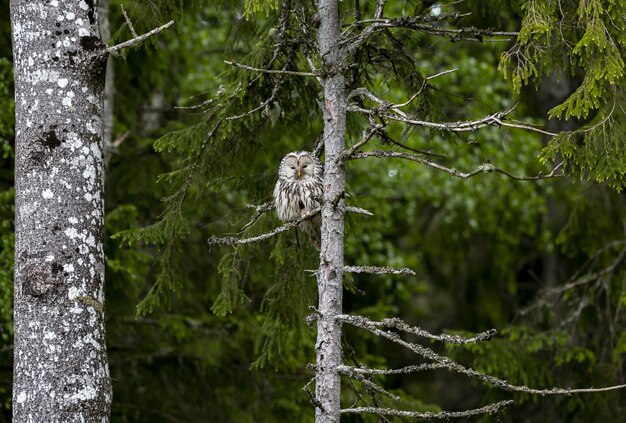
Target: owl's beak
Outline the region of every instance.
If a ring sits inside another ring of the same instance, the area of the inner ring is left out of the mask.
[[[301,177],[301,170],[299,167],[297,170],[297,176],[299,180]]]

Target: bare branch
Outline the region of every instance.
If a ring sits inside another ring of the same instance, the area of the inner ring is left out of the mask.
[[[562,293],[578,286],[584,285],[588,283],[599,279],[608,274],[613,272],[626,258],[626,247],[619,254],[611,264],[603,269],[597,272],[574,280],[560,287],[550,289],[549,292],[554,293]]]
[[[375,335],[383,337],[410,350],[424,358],[428,359],[438,364],[440,367],[480,380],[493,386],[501,389],[513,392],[520,392],[544,396],[547,395],[568,395],[580,393],[592,393],[616,390],[626,388],[626,384],[610,386],[601,388],[581,388],[577,389],[567,388],[557,388],[539,389],[531,388],[526,386],[514,385],[505,380],[494,377],[463,366],[447,357],[438,354],[431,349],[418,344],[409,342],[404,340],[396,333],[382,330],[377,328],[374,322],[368,322],[367,319],[363,320],[354,319],[348,322],[356,327],[364,329]],[[345,314],[337,317],[346,318]]]
[[[417,418],[426,419],[436,419],[443,420],[451,418],[465,418],[477,415],[488,414],[496,414],[503,408],[513,403],[513,400],[505,400],[486,406],[480,408],[461,411],[424,412],[418,412],[399,410],[387,408],[366,407],[342,409],[340,413],[371,413],[380,415]]]
[[[468,338],[456,335],[443,334],[439,335],[432,334],[418,327],[411,326],[398,318],[388,318],[381,321],[372,321],[363,316],[345,315],[340,315],[336,318],[343,322],[351,324],[360,327],[364,326],[373,327],[381,327],[394,328],[404,332],[416,335],[429,339],[436,340],[452,344],[464,344],[475,343],[484,341],[488,341],[498,333],[495,328],[478,334],[474,337]]]
[[[379,16],[376,14],[375,19],[367,20],[363,20],[353,23],[346,32],[355,27],[360,27],[365,23],[371,24],[360,33],[352,37],[344,39],[342,43],[345,47],[347,53],[351,53],[366,42],[370,37],[378,32],[388,29],[396,28],[400,28],[429,33],[431,34],[449,37],[453,41],[460,41],[460,40],[481,42],[486,41],[510,41],[510,38],[499,38],[502,37],[516,37],[520,34],[516,32],[493,31],[492,29],[482,29],[474,27],[465,27],[457,29],[448,29],[426,24],[429,22],[458,19],[469,15],[469,13],[463,13],[457,12],[438,15],[428,15],[394,18],[382,18],[382,9]]]
[[[402,275],[415,275],[414,271],[408,268],[399,268],[401,269],[386,267],[364,266],[344,266],[344,272],[353,273],[362,273],[379,274]]]
[[[436,369],[445,368],[442,364],[436,363],[423,363],[418,365],[412,365],[404,367],[397,369],[380,369],[368,368],[362,365],[359,367],[347,366],[343,365],[338,367],[337,371],[342,372],[347,371],[347,367],[353,372],[357,373],[373,375],[407,374]]]
[[[339,372],[349,377],[357,380],[361,382],[369,388],[373,390],[397,401],[401,399],[400,397],[392,393],[381,387],[377,384],[366,378],[362,374],[352,371],[353,367],[345,366],[339,366],[337,369]]]
[[[360,214],[368,216],[373,216],[375,215],[371,212],[365,209],[357,207],[350,206],[346,206],[345,209],[346,212],[354,213],[356,214]]]
[[[123,4],[120,4],[120,6],[122,13],[131,32],[131,33],[135,39],[136,37],[137,39],[138,35],[135,30],[130,19],[127,14]]]
[[[446,122],[442,123],[419,120],[410,118],[403,112],[398,110],[396,105],[377,99],[380,106],[374,109],[367,109],[354,105],[349,106],[348,110],[352,112],[359,112],[368,115],[374,115],[408,124],[441,130],[451,132],[462,132],[473,131],[488,126],[503,126],[502,119],[513,111],[515,106],[508,110],[503,112],[498,112],[487,116],[481,119],[470,121]],[[523,128],[528,130],[541,131],[536,128],[528,126]],[[373,95],[368,92],[368,97],[373,99]],[[390,110],[396,113],[389,113]],[[506,126],[512,126],[507,124]]]
[[[454,68],[452,69],[446,70],[438,73],[434,75],[426,77],[425,79],[428,81],[444,75],[454,72],[458,71],[458,68]]]
[[[252,208],[255,209],[255,213],[249,222],[245,225],[241,229],[240,233],[242,233],[253,225],[266,213],[272,210],[275,206],[273,202],[267,202],[260,205],[256,205],[248,204],[244,205],[248,208]]]
[[[283,70],[269,69],[265,69],[257,68],[235,62],[229,61],[223,61],[227,64],[239,68],[260,73],[273,74],[309,77],[317,77],[316,73]]]
[[[254,209],[255,213],[251,219],[247,224],[243,226],[239,233],[241,234],[252,226],[265,214],[275,208],[274,202],[267,202],[259,205],[249,204],[244,205],[247,208]],[[369,216],[374,216],[374,214],[367,210],[362,208],[350,206],[346,206],[345,210],[347,212]]]
[[[362,140],[356,143],[350,148],[346,150],[339,156],[335,159],[339,162],[340,161],[344,162],[348,159],[361,147],[371,140],[374,135],[384,127],[384,125],[377,124],[379,125],[374,125],[368,128],[366,135]]]
[[[248,244],[261,241],[275,236],[283,232],[285,232],[297,226],[301,223],[312,218],[321,211],[319,207],[299,219],[288,222],[276,228],[270,232],[248,238],[224,237],[211,236],[207,241],[209,245],[233,245]]]
[[[169,22],[142,35],[121,43],[117,45],[107,48],[107,52],[111,54],[115,54],[119,51],[124,49],[141,43],[152,36],[157,34],[170,27],[174,24],[174,20],[169,21]]]
[[[313,405],[322,410],[324,410],[323,406],[322,405],[316,398],[312,391],[311,392],[310,386],[315,380],[315,378],[313,378],[307,382],[302,389],[305,391],[309,400]]]
[[[515,180],[536,180],[558,178],[565,176],[564,174],[557,174],[556,171],[560,168],[562,164],[555,166],[549,174],[545,175],[540,174],[533,176],[518,176],[496,167],[489,163],[482,164],[475,169],[467,173],[461,172],[456,169],[447,167],[438,163],[425,159],[414,154],[400,152],[382,151],[372,151],[368,152],[355,153],[350,159],[364,159],[369,157],[386,158],[399,158],[414,161],[419,163],[436,169],[462,179],[468,179],[480,174],[496,172]]]

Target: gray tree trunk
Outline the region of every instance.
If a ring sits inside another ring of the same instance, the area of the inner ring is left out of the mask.
[[[342,312],[343,269],[344,265],[344,204],[342,199],[345,187],[345,174],[343,165],[336,160],[345,148],[347,96],[343,72],[340,67],[344,54],[338,43],[340,39],[338,5],[337,0],[318,0],[320,23],[318,30],[318,42],[327,75],[324,79],[324,135],[325,155],[324,200],[321,212],[322,216],[322,226],[320,264],[318,279],[319,297],[316,350],[317,354],[316,367],[316,397],[319,406],[316,410],[316,423],[335,423],[340,421],[340,376],[336,368],[342,363],[341,340],[341,326],[335,317]]]
[[[103,103],[106,51],[101,41],[94,0],[52,0],[46,1],[12,0],[10,4],[14,57],[16,101],[16,147],[15,170],[16,205],[15,291],[14,306],[15,332],[14,355],[13,422],[107,422],[110,414],[111,388],[106,353],[104,317],[104,257],[102,239],[103,213]]]

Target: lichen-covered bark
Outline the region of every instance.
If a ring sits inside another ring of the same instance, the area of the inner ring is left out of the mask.
[[[106,353],[104,321],[104,257],[102,240],[103,198],[102,116],[106,51],[100,39],[94,0],[12,0],[10,6],[14,50],[16,105],[16,159],[15,163],[16,209],[15,290],[14,313],[15,321],[13,407],[13,422],[107,422],[110,414],[111,388]]]
[[[342,198],[345,187],[345,174],[342,163],[336,159],[344,152],[345,143],[347,98],[344,75],[340,66],[343,60],[343,52],[338,43],[340,39],[338,8],[337,0],[320,0],[318,4],[320,20],[318,35],[319,48],[324,61],[324,70],[327,75],[324,79],[324,133],[325,153],[324,202],[322,208],[322,236],[318,282],[319,299],[316,349],[317,353],[316,370],[316,398],[320,406],[316,410],[316,423],[337,423],[340,419],[340,378],[337,368],[341,363],[341,324],[336,320],[336,316],[342,313],[342,291],[344,251],[344,206]]]

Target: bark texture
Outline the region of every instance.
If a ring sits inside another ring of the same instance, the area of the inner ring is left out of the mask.
[[[324,79],[324,133],[325,155],[324,200],[321,212],[322,216],[322,231],[319,275],[318,273],[319,311],[317,340],[316,396],[319,405],[316,410],[316,423],[335,423],[340,421],[340,376],[337,369],[342,363],[341,342],[341,324],[336,318],[342,311],[342,301],[344,258],[344,203],[342,199],[345,187],[345,174],[342,162],[337,160],[345,148],[347,96],[344,76],[341,66],[345,54],[340,47],[339,14],[337,0],[318,0],[320,23],[318,30],[318,41],[326,75]]]
[[[107,422],[110,414],[111,387],[106,354],[104,318],[104,257],[102,239],[103,213],[103,103],[106,51],[100,37],[94,0],[12,0],[10,4],[14,53],[16,104],[16,154],[15,171],[16,201],[15,296],[14,303],[15,337],[13,400],[13,422]]]

